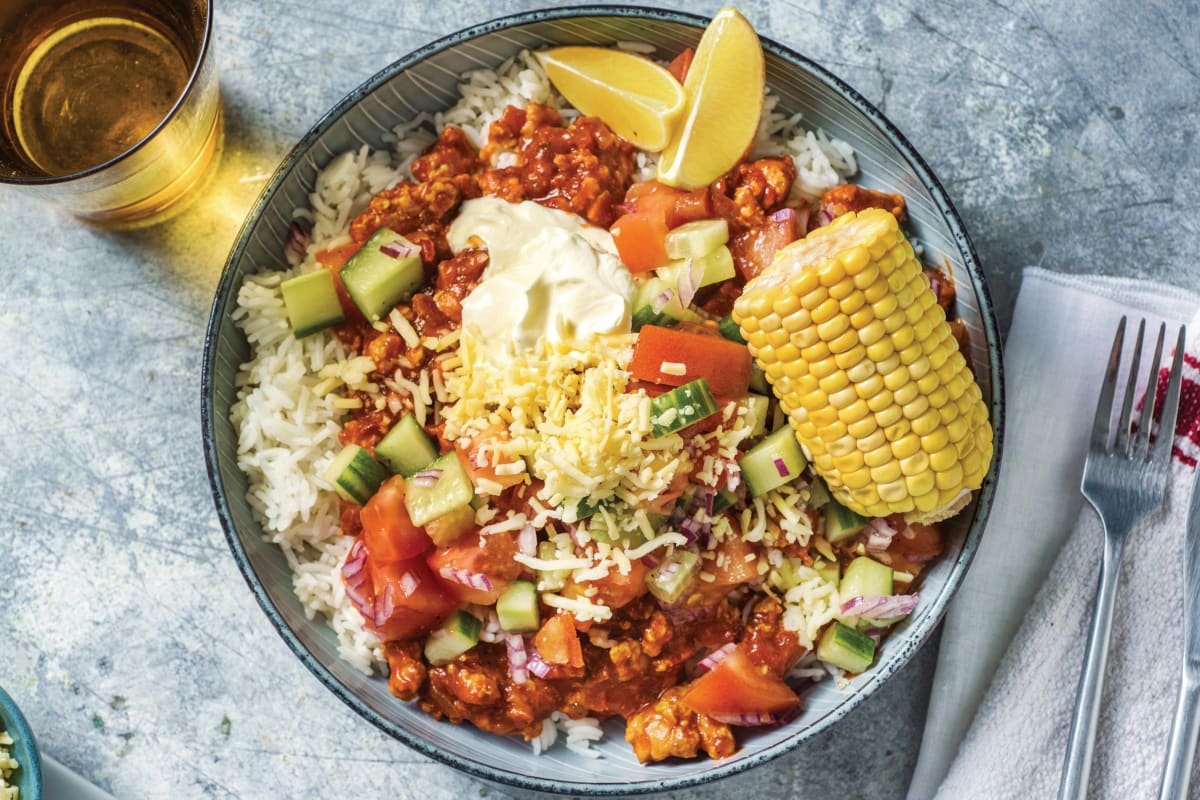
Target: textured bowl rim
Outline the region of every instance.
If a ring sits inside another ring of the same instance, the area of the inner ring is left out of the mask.
[[[24,799],[28,790],[28,800],[40,800],[43,792],[40,756],[32,730],[15,700],[0,686],[0,730],[6,731],[15,742],[9,749],[10,755],[19,762],[19,779],[16,785],[23,789],[20,796]]]
[[[238,538],[218,468],[213,413],[215,346],[228,301],[234,296],[233,271],[249,242],[249,233],[280,186],[318,138],[361,99],[403,71],[437,53],[484,34],[532,22],[588,16],[645,18],[694,26],[702,30],[709,18],[687,12],[622,5],[584,5],[522,12],[476,24],[430,42],[385,67],[340,100],[312,126],[281,163],[247,215],[219,279],[205,336],[201,386],[201,424],[205,459],[216,510],[234,558],[256,600],[289,648],[326,688],[374,726],[422,754],[484,781],[540,792],[594,796],[646,794],[693,787],[738,774],[783,755],[845,717],[907,663],[940,622],[975,553],[992,506],[1001,458],[1004,427],[1004,381],[999,330],[988,285],[961,217],[931,169],[895,125],[851,86],[812,60],[760,33],[763,50],[818,78],[861,113],[894,146],[926,188],[953,237],[979,299],[980,322],[985,334],[992,387],[993,463],[976,499],[976,510],[961,549],[933,605],[907,629],[906,638],[915,644],[868,674],[872,677],[832,711],[800,732],[754,754],[728,761],[713,761],[710,771],[676,778],[654,778],[636,783],[602,784],[544,779],[449,754],[381,716],[354,694],[305,648],[271,601]]]

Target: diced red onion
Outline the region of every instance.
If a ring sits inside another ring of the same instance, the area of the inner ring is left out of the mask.
[[[572,540],[578,547],[583,548],[587,546],[589,538],[580,528],[577,524],[567,524],[567,532],[570,536]]]
[[[665,290],[657,295],[656,295],[651,304],[652,310],[656,313],[661,312],[669,303],[674,295],[673,290]]]
[[[911,613],[917,605],[919,596],[917,593],[903,595],[879,596],[856,596],[842,603],[841,612],[843,616],[853,616],[884,619],[905,616]]]
[[[867,526],[867,537],[864,545],[868,551],[876,554],[886,551],[894,537],[898,532],[897,528],[885,518],[874,518]]]
[[[689,307],[698,289],[703,276],[704,264],[698,259],[688,259],[680,271],[678,281],[678,294],[681,305],[685,309]]]
[[[790,208],[784,208],[775,212],[770,215],[772,220],[779,222],[794,220],[796,215],[795,210]]]
[[[526,670],[539,678],[545,679],[550,673],[552,666],[546,662],[535,652],[528,655]]]
[[[431,488],[435,486],[442,472],[442,469],[429,469],[414,474],[410,480],[412,485],[424,488]]]
[[[380,247],[380,253],[394,259],[410,256],[418,252],[416,247],[400,241],[396,241],[385,244]]]
[[[311,237],[309,231],[297,221],[293,221],[289,227],[288,237],[285,246],[284,251],[289,263],[298,264],[304,259]]]
[[[651,555],[646,555],[639,560],[646,566],[651,569],[655,568],[659,564],[658,559]]]
[[[535,556],[537,548],[537,534],[535,528],[531,525],[526,525],[521,529],[517,540],[519,551],[526,556]]]
[[[706,487],[704,494],[705,513],[710,516],[713,514],[714,500],[717,494],[712,489]]]
[[[826,209],[822,208],[818,211],[815,220],[815,227],[819,228],[829,224],[833,220],[833,216]]]
[[[739,469],[729,469],[726,475],[726,489],[731,492],[737,492],[742,483],[742,477]]]
[[[706,671],[711,670],[724,660],[736,647],[736,643],[730,642],[710,652],[698,662],[698,666]]]
[[[942,287],[943,283],[939,274],[932,270],[926,273],[929,278],[931,288],[935,296],[940,300],[941,299]]]
[[[659,601],[659,606],[673,624],[682,624],[711,617],[715,614],[715,608],[699,605],[667,604]]]
[[[373,617],[374,592],[370,575],[367,569],[367,552],[361,538],[352,546],[342,567],[342,576],[346,595],[362,615],[368,619]]]
[[[786,463],[782,458],[777,456],[772,460],[778,472],[781,477],[789,477],[790,471]]]
[[[759,726],[775,724],[779,722],[780,718],[778,714],[769,712],[761,712],[757,713],[716,713],[707,715],[715,720],[724,724],[736,726]]]
[[[527,667],[528,661],[528,656],[522,635],[514,633],[509,633],[504,637],[508,658],[509,673],[515,684],[524,684],[528,679]]]
[[[494,587],[489,577],[484,574],[471,572],[465,569],[444,565],[439,570],[439,574],[444,578],[455,583],[482,591],[491,591]]]
[[[418,578],[410,572],[406,572],[401,575],[399,582],[400,586],[406,597],[412,597],[416,592],[420,586],[420,582]]]

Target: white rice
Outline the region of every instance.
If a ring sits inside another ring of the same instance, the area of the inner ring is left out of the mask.
[[[234,318],[248,340],[253,354],[238,372],[239,393],[230,418],[239,432],[238,465],[248,477],[247,500],[268,539],[281,547],[293,572],[293,589],[310,619],[321,614],[337,635],[340,655],[366,674],[387,670],[378,640],[364,629],[363,619],[346,596],[339,571],[352,541],[339,535],[339,500],[321,475],[340,448],[338,436],[345,411],[337,405],[343,385],[374,392],[364,379],[373,366],[366,358],[352,358],[333,335],[324,331],[299,340],[292,336],[278,287],[283,279],[319,268],[316,252],[349,242],[348,227],[375,194],[411,176],[411,164],[445,125],[458,125],[477,148],[485,142],[489,126],[510,103],[522,108],[532,102],[554,107],[568,122],[579,115],[554,90],[535,56],[525,52],[494,69],[468,73],[459,88],[461,98],[452,109],[397,125],[385,139],[390,149],[373,151],[366,145],[334,157],[317,176],[307,209],[297,209],[294,216],[311,224],[311,238],[303,259],[286,272],[266,272],[248,277],[239,291]],[[769,94],[752,156],[787,155],[795,160],[798,175],[794,192],[810,199],[858,171],[853,152],[847,144],[801,128],[799,114],[787,116],[776,110],[777,98]],[[573,720],[556,711],[532,743],[537,753],[554,744],[561,732],[569,749],[591,756],[599,755],[588,746],[602,735],[595,719]],[[655,157],[650,154],[637,154],[638,180],[654,177]],[[621,43],[623,48],[646,53],[645,45]],[[512,155],[500,153],[502,163]]]
[[[18,761],[10,755],[8,748],[14,744],[10,735],[0,728],[0,800],[19,800],[19,789],[14,786],[10,786],[8,782],[20,765]]]

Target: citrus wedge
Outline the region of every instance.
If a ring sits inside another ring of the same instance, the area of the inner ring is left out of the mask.
[[[663,153],[658,164],[658,180],[669,185],[689,189],[706,186],[729,170],[743,157],[755,138],[763,108],[765,77],[764,57],[759,39],[750,23],[735,8],[725,7],[715,15],[702,36],[684,82],[687,105],[675,136]]]
[[[568,102],[586,115],[599,117],[616,133],[637,147],[650,151],[661,151],[668,143],[677,120],[685,106],[684,88],[666,69],[640,55],[611,48],[583,46],[566,46],[543,51],[537,54],[552,83]]]

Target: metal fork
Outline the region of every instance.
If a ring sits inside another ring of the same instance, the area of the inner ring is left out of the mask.
[[[1112,624],[1115,596],[1126,537],[1133,527],[1163,506],[1179,399],[1186,331],[1180,326],[1156,441],[1150,444],[1158,375],[1165,337],[1165,324],[1160,326],[1137,430],[1131,428],[1145,326],[1144,319],[1139,325],[1123,401],[1112,438],[1109,433],[1126,326],[1124,316],[1118,325],[1096,411],[1080,489],[1101,519],[1105,537],[1095,604],[1059,793],[1059,800],[1082,800],[1086,797]]]

